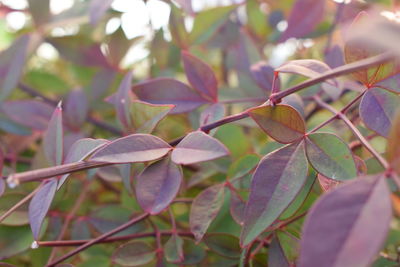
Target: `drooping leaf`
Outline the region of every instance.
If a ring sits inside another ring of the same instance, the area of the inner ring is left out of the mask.
[[[278,105],[274,106],[263,106],[254,108],[249,111],[249,114],[256,123],[270,136],[277,141],[281,143],[292,143],[304,137],[305,131],[305,123],[299,112],[290,106],[286,105]]]
[[[299,267],[314,266],[338,266],[342,267],[361,266],[369,266],[375,258],[382,246],[387,234],[392,215],[390,193],[384,177],[380,176],[370,177],[361,177],[351,182],[345,184],[323,195],[311,209],[306,219],[303,230],[299,263]],[[365,234],[367,233],[374,233],[373,235]]]
[[[139,204],[143,210],[153,215],[161,212],[168,207],[178,192],[182,181],[182,171],[179,166],[173,163],[169,158],[165,158],[150,165],[137,177],[136,187],[136,196]]]
[[[61,101],[57,107],[56,107],[48,124],[48,127],[43,137],[43,147],[46,158],[51,165],[60,165],[63,160],[63,123],[62,114]]]
[[[170,112],[174,114],[179,113],[184,113],[193,110],[209,101],[205,99],[192,90],[185,84],[177,80],[169,78],[157,78],[147,81],[133,85],[132,89],[135,94],[143,101],[148,102],[154,104],[172,104],[176,107]]]
[[[172,234],[171,236],[165,244],[164,247],[164,254],[167,261],[171,263],[178,263],[182,261],[183,261],[184,257],[183,250],[183,239],[176,234]]]
[[[213,233],[205,235],[204,239],[204,243],[213,251],[220,255],[225,257],[238,259],[240,258],[241,250],[239,243],[239,239],[236,237],[232,235],[223,233]]]
[[[65,164],[70,163],[82,161],[95,151],[102,147],[108,143],[108,141],[104,139],[98,139],[84,138],[77,141],[72,145],[67,154],[63,163]],[[70,174],[66,174],[60,177],[57,188],[58,190],[63,184]]]
[[[89,6],[90,23],[93,25],[97,24],[113,2],[113,0],[91,0]]]
[[[388,136],[387,151],[387,157],[390,164],[396,171],[399,175],[400,173],[400,112],[397,112],[397,113],[393,121],[393,125],[390,131],[389,138]]]
[[[311,165],[320,173],[329,178],[342,181],[351,179],[357,176],[357,169],[351,152],[347,145],[340,139],[336,135],[328,133],[314,133],[307,136],[306,141],[306,150],[308,159]]]
[[[40,101],[34,100],[18,100],[14,101],[8,101],[1,104],[1,108],[4,113],[12,120],[24,126],[37,130],[42,131],[46,130],[54,109],[52,106]]]
[[[201,192],[194,200],[191,207],[189,219],[190,229],[193,234],[194,234],[196,241],[200,241],[203,237],[212,221],[213,221],[219,212],[222,206],[224,199],[224,186],[220,184],[209,187]]]
[[[271,92],[272,87],[274,78],[274,69],[265,62],[263,61],[252,65],[250,70],[253,78],[259,87],[263,89],[267,93]],[[280,90],[280,79],[278,75],[274,84],[275,89],[278,91]]]
[[[117,264],[124,266],[140,266],[148,263],[152,261],[155,257],[156,253],[154,249],[148,243],[141,241],[133,241],[122,245],[114,251],[112,257],[112,261]]]
[[[394,93],[375,87],[368,90],[363,97],[360,104],[359,109],[360,117],[367,127],[381,135],[387,137],[392,126],[392,122],[396,113],[396,111],[400,105],[400,99],[398,95]]]
[[[25,64],[27,56],[27,52],[30,39],[30,35],[23,35],[14,41],[8,49],[4,50],[0,53],[0,102],[6,99],[14,88],[16,87],[22,73],[23,68]]]
[[[222,25],[232,11],[237,8],[237,5],[231,5],[229,6],[225,6],[213,8],[202,11],[197,14],[194,20],[194,24],[190,36],[191,43],[195,44],[199,44],[204,42],[210,38],[214,33],[218,27]]]
[[[117,116],[119,120],[127,132],[131,127],[130,106],[131,100],[130,96],[131,88],[132,73],[130,70],[124,77],[115,95],[114,100],[114,105],[116,110]]]
[[[68,126],[75,130],[79,130],[86,120],[87,115],[88,111],[88,100],[86,94],[81,90],[72,90],[68,95],[65,103],[64,110],[65,119]]]
[[[299,193],[307,179],[308,167],[307,159],[305,153],[305,146],[304,141],[286,146],[267,155],[260,161],[254,174],[252,180],[249,199],[246,206],[243,226],[241,236],[241,243],[244,247],[251,242],[277,219]]]
[[[312,32],[315,28],[322,20],[324,16],[325,4],[326,0],[297,0],[294,4],[290,15],[288,19],[288,26],[279,39],[280,42],[283,42],[292,37],[296,38],[303,37],[308,34]]]
[[[217,102],[218,96],[218,83],[214,73],[210,66],[206,63],[200,59],[189,53],[185,51],[182,51],[182,58],[186,76],[189,82],[195,90],[206,98],[214,102]]]
[[[151,133],[157,125],[174,107],[174,105],[170,105],[152,104],[144,102],[137,100],[131,102],[130,106],[130,110],[131,122],[134,128],[136,133]]]
[[[29,205],[29,219],[34,239],[38,240],[42,224],[49,209],[55,194],[57,187],[57,179],[53,178],[45,182],[39,190],[34,196],[31,201]]]
[[[133,134],[128,136],[117,139],[109,143],[94,153],[89,159],[89,161],[117,163],[128,163],[149,161],[159,159],[168,153],[173,148],[164,141],[158,137],[146,134]]]
[[[184,165],[207,161],[222,157],[228,155],[229,153],[228,149],[218,140],[208,135],[201,131],[196,131],[191,133],[190,133],[177,145],[173,151],[171,156],[173,161],[177,164],[184,164]]]

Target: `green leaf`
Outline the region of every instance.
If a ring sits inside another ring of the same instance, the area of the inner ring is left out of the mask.
[[[223,233],[210,233],[212,234],[208,234],[204,237],[204,241],[207,246],[213,251],[222,256],[229,258],[234,258],[239,259],[241,254],[241,249],[239,243],[239,239],[236,237],[232,235]]]
[[[178,263],[182,261],[183,261],[184,257],[183,250],[183,239],[176,234],[172,234],[171,236],[165,244],[164,247],[164,254],[167,261],[173,263]]]
[[[150,262],[154,259],[156,254],[154,250],[148,243],[140,241],[132,241],[121,246],[113,253],[112,257],[112,261],[117,264],[124,266],[138,266],[146,264]]]

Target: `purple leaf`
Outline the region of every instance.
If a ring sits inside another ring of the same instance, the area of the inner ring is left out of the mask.
[[[95,152],[89,159],[89,161],[114,163],[123,163],[144,162],[159,159],[168,153],[172,148],[170,145],[158,137],[146,134],[134,134],[117,139],[101,148],[101,149]]]
[[[361,101],[359,108],[360,117],[367,127],[372,130],[385,137],[387,137],[392,126],[392,122],[394,118],[397,109],[400,105],[400,100],[398,95],[380,88],[371,88],[366,92]]]
[[[197,92],[202,95],[207,99],[214,102],[218,102],[218,83],[214,73],[210,66],[206,63],[193,55],[185,51],[182,51],[182,58],[185,71],[188,81]]]
[[[194,200],[191,207],[189,219],[190,229],[194,235],[197,242],[199,242],[202,238],[206,232],[208,227],[215,218],[219,212],[221,208],[224,201],[224,187],[221,183],[210,187],[201,192]]]
[[[220,103],[216,103],[209,106],[201,112],[200,117],[200,127],[205,125],[208,124],[212,123],[221,119],[225,116],[225,106]],[[216,131],[218,129],[214,129],[210,131],[210,135],[213,135]]]
[[[393,92],[394,93],[400,93],[400,74],[396,74],[382,80],[375,84],[374,83],[374,87],[377,87],[385,89]]]
[[[169,114],[174,107],[174,105],[162,105],[152,104],[140,101],[135,99],[130,105],[130,110],[131,122],[136,133],[151,133],[160,121],[168,114]]]
[[[183,113],[188,112],[195,109],[200,106],[209,102],[205,99],[192,90],[185,84],[177,80],[170,78],[158,78],[147,81],[133,85],[132,89],[137,96],[142,100],[154,104],[172,104],[176,106],[171,112],[171,114]]]
[[[55,194],[57,186],[57,179],[53,178],[45,182],[39,190],[34,196],[31,201],[29,205],[29,220],[31,227],[34,239],[38,240],[42,224],[45,217],[49,209]]]
[[[276,236],[272,241],[269,248],[268,259],[268,266],[271,267],[290,267],[289,263],[286,257],[285,256],[284,252],[278,238]]]
[[[95,151],[106,145],[109,141],[102,139],[98,139],[84,138],[77,141],[72,145],[67,154],[63,163],[65,164],[82,161]],[[57,189],[59,189],[65,181],[70,174],[66,174],[62,176],[61,176],[60,180],[59,180]]]
[[[244,200],[240,198],[236,192],[231,191],[230,198],[230,211],[231,215],[235,222],[239,224],[239,225],[243,225],[244,221],[245,211],[246,202]]]
[[[79,130],[86,120],[87,115],[88,111],[88,100],[86,94],[81,90],[72,90],[68,95],[65,104],[65,108],[64,113],[66,122],[71,128],[75,130]]]
[[[305,123],[298,111],[290,106],[280,104],[282,105],[270,106],[263,106],[254,108],[249,111],[250,117],[270,136],[277,141],[281,143],[292,143],[304,137],[305,131]]]
[[[384,242],[387,234],[392,216],[390,193],[384,176],[377,176],[375,177],[361,177],[351,182],[345,184],[323,195],[311,209],[305,221],[303,230],[299,263],[299,267],[318,266],[324,266],[328,267],[333,266],[347,267],[358,266],[369,266],[376,257]]]
[[[281,72],[284,73],[289,73],[302,75],[307,77],[314,78],[319,76],[323,73],[331,70],[331,68],[325,63],[324,62],[312,59],[304,59],[300,60],[293,60],[286,63],[275,69],[275,71]]]
[[[335,68],[344,65],[344,59],[343,52],[340,46],[336,45],[335,45],[329,49],[325,55],[325,61],[331,68]]]
[[[90,22],[92,25],[96,25],[100,20],[101,18],[109,8],[111,5],[113,1],[114,0],[91,0],[89,6]]]
[[[175,164],[168,158],[165,158],[150,165],[137,177],[136,192],[137,201],[143,210],[153,215],[158,214],[168,207],[178,192],[182,181],[182,172],[179,166]]]
[[[252,65],[250,70],[253,78],[259,87],[263,89],[267,93],[271,92],[272,87],[274,78],[274,69],[265,62],[262,61]],[[280,89],[280,80],[278,76],[277,78],[274,85],[276,90],[279,91]]]
[[[294,37],[296,38],[303,37],[308,34],[312,32],[315,28],[322,20],[324,15],[325,5],[325,0],[297,0],[294,4],[290,15],[288,19],[288,26],[281,36],[279,40],[281,42],[283,42],[290,38]]]
[[[308,168],[304,142],[301,142],[289,145],[268,154],[261,160],[253,176],[251,186],[249,199],[246,206],[243,226],[241,236],[241,242],[242,246],[246,246],[251,242],[276,220],[295,198],[302,188],[307,178]]]
[[[116,73],[108,69],[102,69],[93,76],[90,88],[90,92],[88,96],[90,100],[89,103],[94,103],[98,100],[102,99],[107,91],[111,86],[116,74]]]
[[[0,54],[0,101],[2,101],[8,97],[12,90],[16,87],[22,73],[23,68],[25,65],[30,37],[29,35],[23,35],[14,41],[7,50],[3,50]]]
[[[12,120],[22,125],[36,130],[43,131],[47,129],[48,123],[52,115],[54,107],[43,102],[38,101],[34,100],[19,100],[15,101],[8,101],[1,104],[1,108],[4,113]]]
[[[53,165],[60,165],[63,160],[63,133],[62,114],[61,101],[55,109],[51,118],[49,122],[48,127],[43,137],[43,147],[45,155],[49,163]]]
[[[132,127],[131,124],[129,106],[130,106],[131,98],[130,99],[131,87],[132,73],[130,70],[124,77],[117,91],[113,100],[118,118],[121,123],[127,132]]]
[[[340,138],[333,134],[327,133],[314,133],[308,135],[306,139],[306,149],[308,160],[315,170],[329,178],[341,181],[351,179],[357,177],[357,169],[350,149]]]
[[[184,165],[202,162],[211,160],[225,156],[229,154],[228,149],[218,140],[200,131],[196,131],[188,134],[175,148],[172,153],[172,161],[178,164],[184,164]]]
[[[4,179],[0,179],[0,197],[4,194],[5,190],[5,183]]]

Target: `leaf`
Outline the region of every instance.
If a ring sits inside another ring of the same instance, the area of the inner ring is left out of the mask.
[[[108,143],[108,141],[104,139],[98,139],[84,138],[77,141],[72,145],[67,154],[63,163],[65,164],[69,163],[78,162],[82,161],[95,151],[104,146]],[[57,189],[57,190],[61,187],[70,174],[66,174],[60,177],[58,184]]]
[[[171,11],[168,24],[170,33],[171,33],[173,43],[179,47],[183,49],[186,49],[189,45],[189,35],[185,27],[184,18],[181,10],[171,3]]]
[[[209,106],[201,112],[200,117],[200,127],[201,127],[208,124],[213,123],[223,118],[225,114],[225,106],[220,103],[216,103]],[[210,135],[212,136],[217,130],[218,129],[214,129],[210,131]]]
[[[131,102],[130,106],[130,110],[131,122],[134,128],[136,133],[151,133],[157,125],[165,116],[169,114],[174,107],[174,105],[162,105],[152,104],[144,102],[137,100]]]
[[[231,12],[237,8],[237,5],[229,5],[231,6],[226,6],[209,9],[202,11],[196,15],[194,21],[193,28],[190,34],[190,39],[192,44],[199,44],[204,42],[208,40],[213,34],[226,20]]]
[[[254,173],[251,185],[249,199],[246,206],[243,226],[241,236],[241,240],[242,248],[251,242],[276,220],[295,198],[303,187],[307,179],[308,167],[305,151],[304,141],[286,146],[263,157]]]
[[[311,209],[306,219],[303,230],[299,263],[299,267],[318,266],[338,266],[342,267],[353,266],[368,266],[372,263],[382,246],[388,232],[392,215],[390,195],[384,176],[370,177],[361,177],[351,182],[345,184],[323,195]],[[373,235],[365,234],[367,233],[373,233]]]
[[[89,6],[90,23],[94,26],[95,25],[99,22],[102,16],[104,15],[111,5],[113,1],[114,0],[91,0]]]
[[[291,266],[295,264],[297,260],[299,255],[300,245],[300,240],[288,232],[278,231],[276,233],[278,239],[280,243],[284,254],[287,260],[290,264]]]
[[[0,197],[4,194],[5,190],[5,186],[6,187],[4,179],[0,179]]]
[[[50,0],[28,0],[29,6],[29,11],[37,27],[44,24],[49,21],[50,17],[51,17],[50,8]]]
[[[168,153],[173,148],[164,141],[158,137],[146,134],[133,134],[115,140],[109,143],[94,153],[89,159],[89,161],[116,163],[123,163],[144,162],[159,159]]]
[[[115,93],[114,103],[117,115],[118,118],[121,123],[127,132],[128,132],[132,125],[130,118],[130,106],[131,102],[130,93],[131,87],[132,73],[130,70],[124,77],[121,83],[120,84],[116,94]]]
[[[87,117],[88,111],[88,100],[86,94],[81,90],[72,90],[68,95],[64,106],[65,112],[64,112],[66,123],[67,121],[68,126],[75,130],[79,130],[85,122]]]
[[[339,185],[341,184],[341,182],[337,180],[326,177],[324,175],[320,174],[319,173],[317,177],[321,188],[324,192],[326,192],[330,191],[335,188]]]
[[[199,242],[203,237],[212,221],[213,221],[219,212],[222,206],[224,199],[224,186],[220,184],[209,187],[201,192],[194,200],[191,207],[189,218],[190,230],[194,235],[197,242]]]
[[[158,214],[168,207],[178,193],[182,180],[182,171],[179,166],[175,164],[168,158],[165,158],[152,164],[145,168],[141,174],[137,177],[136,186],[136,197],[139,204],[143,210],[153,215]]]
[[[182,58],[186,76],[189,82],[196,91],[207,99],[214,102],[218,102],[218,83],[214,73],[210,66],[205,62],[186,51],[182,51]]]
[[[290,267],[289,263],[286,257],[285,256],[284,252],[278,238],[276,237],[272,239],[269,249],[268,258],[268,266],[271,267]]]
[[[360,104],[359,109],[360,116],[362,120],[368,128],[385,137],[388,137],[390,129],[397,109],[400,105],[400,100],[398,95],[388,91],[375,87],[368,90],[364,95],[362,99]]]
[[[12,120],[22,125],[36,130],[43,131],[47,130],[48,123],[53,113],[54,107],[43,102],[35,100],[17,100],[15,101],[8,101],[1,104],[1,108],[4,113]]]
[[[374,84],[374,87],[377,87],[391,91],[391,92],[399,94],[400,92],[400,74],[397,74],[390,76]]]
[[[231,180],[239,178],[244,176],[253,170],[257,165],[260,159],[258,155],[252,154],[248,154],[250,155],[245,155],[232,163],[229,168],[227,173],[227,177]]]
[[[122,26],[120,26],[115,32],[111,34],[107,43],[106,57],[113,67],[114,66],[117,70],[127,54],[132,45],[133,45],[143,39],[143,36],[138,36],[128,40],[122,28]]]
[[[297,0],[294,4],[291,12],[288,19],[288,26],[286,30],[282,34],[279,39],[280,42],[283,42],[292,37],[296,38],[303,37],[312,32],[319,23],[323,20],[325,7],[325,0]]]
[[[250,70],[253,78],[259,87],[263,89],[267,93],[271,92],[274,78],[274,69],[265,62],[263,61],[252,65]],[[278,75],[276,79],[274,86],[277,91],[280,91],[280,79]]]
[[[57,187],[57,179],[53,178],[45,182],[39,190],[34,196],[31,201],[29,205],[29,219],[34,239],[37,240],[39,239],[40,230],[44,219],[49,209],[55,194]]]
[[[184,238],[183,237],[184,243],[183,248],[184,260],[180,262],[181,265],[186,266],[191,265],[195,265],[199,263],[206,257],[206,253],[204,249],[200,246],[195,244],[192,239]]]
[[[6,99],[10,94],[12,90],[16,87],[22,73],[23,68],[24,68],[27,56],[27,52],[30,39],[30,35],[23,35],[18,38],[5,50],[0,53],[0,102]]]
[[[226,156],[230,153],[225,146],[221,142],[214,138],[200,131],[196,131],[190,133],[176,146],[172,152],[172,161],[178,164],[182,164],[186,165],[215,159]]]
[[[336,135],[328,133],[314,133],[308,135],[306,139],[306,151],[309,162],[314,167],[316,171],[329,178],[341,181],[348,180],[357,177],[357,169],[351,152],[347,145],[340,139]]]
[[[331,68],[325,63],[321,61],[312,59],[304,59],[300,60],[293,60],[286,63],[285,63],[274,70],[280,72],[285,73],[289,73],[302,75],[307,77],[314,78],[319,76],[323,73],[331,70]]]
[[[243,225],[244,221],[244,216],[246,203],[243,199],[238,196],[238,194],[232,191],[231,190],[230,199],[230,213],[235,222],[239,224],[239,225]]]
[[[271,106],[263,106],[250,109],[249,114],[254,121],[270,136],[277,141],[281,143],[291,143],[296,141],[304,137],[305,131],[305,123],[299,112],[290,106],[286,105],[277,105],[273,107]]]
[[[171,104],[176,106],[171,112],[171,114],[183,113],[188,112],[195,109],[200,106],[208,102],[209,101],[205,99],[192,90],[185,84],[177,80],[170,78],[156,78],[137,84],[133,85],[132,89],[135,94],[143,101],[148,102],[154,104]]]
[[[164,246],[164,255],[167,261],[171,263],[179,263],[179,262],[183,261],[184,257],[183,250],[183,239],[176,234],[172,234]]]
[[[51,165],[60,165],[63,160],[63,129],[62,114],[61,101],[56,107],[48,124],[48,127],[43,137],[43,147],[46,158]]]
[[[399,174],[400,174],[400,112],[397,112],[397,113],[393,121],[393,125],[390,131],[390,132],[387,143],[387,159],[393,169]]]
[[[241,249],[239,243],[239,239],[236,237],[232,235],[223,233],[210,233],[212,234],[207,234],[204,238],[204,242],[211,250],[224,257],[231,258],[239,259],[241,254]]]
[[[14,227],[16,226],[5,226],[1,225],[0,228],[0,260],[6,259],[24,251],[28,249],[32,242],[32,234],[28,226]]]
[[[12,213],[10,215],[0,222],[0,227],[2,227],[2,225],[15,226],[19,226],[29,224],[28,207],[28,205],[29,204],[25,203],[19,207]],[[14,204],[19,202],[20,201],[25,197],[23,194],[14,192],[6,192],[0,199],[0,216],[7,212]]]
[[[133,241],[122,245],[115,250],[112,256],[112,262],[124,266],[140,266],[148,263],[152,261],[155,257],[156,253],[154,249],[147,243],[142,241]]]

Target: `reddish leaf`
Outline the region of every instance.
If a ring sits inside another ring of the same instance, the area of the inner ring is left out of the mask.
[[[131,100],[130,93],[131,87],[132,73],[130,70],[124,77],[114,97],[114,103],[118,119],[126,130],[127,130],[128,132],[132,125],[131,126],[130,113],[130,106]]]
[[[49,209],[55,194],[57,186],[57,179],[54,178],[44,182],[44,184],[34,196],[31,201],[29,205],[29,220],[33,235],[34,239],[38,240],[42,224]]]
[[[177,80],[169,78],[157,78],[148,81],[137,84],[135,84],[132,88],[134,92],[141,100],[154,104],[172,104],[176,106],[170,113],[184,113],[193,110],[209,101],[203,98],[195,92],[190,89],[187,85]]]
[[[53,165],[60,165],[63,160],[63,131],[62,114],[61,101],[54,111],[52,116],[49,122],[48,127],[43,137],[43,147],[45,155],[49,163]]]
[[[184,164],[184,165],[207,161],[226,156],[230,153],[228,150],[221,142],[214,138],[200,131],[196,131],[188,134],[175,148],[172,153],[172,160],[177,164]]]
[[[367,127],[381,135],[387,137],[392,126],[392,122],[396,113],[396,111],[400,105],[400,99],[398,95],[380,88],[371,88],[366,92],[361,101],[359,108],[360,117]]]
[[[212,221],[213,221],[219,212],[222,206],[224,199],[224,186],[220,184],[209,187],[201,192],[194,200],[191,207],[189,219],[190,227],[191,232],[193,233],[197,242],[199,242],[203,237]]]
[[[206,63],[193,55],[185,51],[182,51],[182,58],[186,75],[189,82],[195,90],[206,98],[214,102],[217,102],[218,96],[218,83],[214,73],[210,66]]]
[[[286,63],[275,69],[275,71],[281,72],[284,73],[290,73],[297,74],[312,78],[320,76],[323,73],[331,70],[331,68],[325,63],[324,62],[312,59],[304,59],[302,60],[293,60]]]
[[[276,220],[295,198],[305,184],[307,178],[308,168],[304,142],[300,142],[286,146],[267,155],[261,160],[253,176],[251,186],[249,199],[246,206],[243,226],[241,236],[241,242],[242,246],[246,246],[251,242]]]
[[[240,225],[243,225],[244,221],[245,214],[245,210],[246,202],[242,199],[235,193],[231,191],[230,198],[230,212],[232,217],[235,221],[237,223]]]
[[[86,95],[83,90],[72,90],[68,95],[65,105],[65,110],[64,114],[67,125],[76,130],[79,130],[86,120],[87,115],[88,111],[88,100]]]
[[[362,266],[369,266],[373,262],[385,240],[389,227],[392,215],[390,193],[386,183],[386,179],[382,176],[374,177],[361,177],[351,182],[345,184],[323,195],[311,209],[306,219],[303,230],[299,263],[299,267],[318,266],[324,266],[328,267],[333,266],[343,267]]]
[[[254,108],[249,111],[249,114],[256,123],[270,136],[277,141],[281,143],[292,143],[304,137],[305,131],[305,123],[299,112],[290,106],[286,105],[278,105],[274,106],[263,106]]]
[[[97,24],[100,20],[101,18],[109,8],[111,5],[113,1],[114,0],[91,0],[89,6],[90,23],[93,25]]]
[[[274,78],[274,69],[265,62],[259,62],[253,65],[252,65],[250,70],[253,78],[256,82],[258,86],[264,90],[266,92],[271,92],[272,87]],[[280,89],[280,80],[278,76],[277,78],[274,85],[275,88],[278,92]]]
[[[337,180],[329,178],[321,174],[318,174],[317,177],[322,190],[325,192],[326,192],[330,191],[338,186],[341,182]]]
[[[179,166],[175,165],[169,158],[165,158],[150,165],[137,177],[136,188],[136,196],[139,204],[143,210],[153,215],[161,212],[168,207],[178,192],[182,181],[182,172]]]
[[[168,153],[172,148],[170,145],[158,137],[146,134],[133,134],[128,136],[117,139],[101,148],[101,149],[95,152],[89,159],[89,161],[103,162],[116,163],[123,163],[144,162],[158,159],[162,157]]]
[[[294,4],[290,15],[288,19],[288,26],[284,33],[283,33],[278,41],[283,42],[290,38],[294,37],[296,38],[303,37],[312,32],[318,24],[322,21],[324,15],[325,5],[325,0],[297,0]]]

